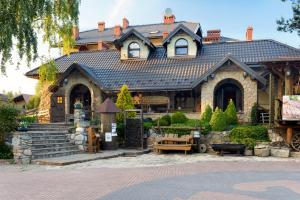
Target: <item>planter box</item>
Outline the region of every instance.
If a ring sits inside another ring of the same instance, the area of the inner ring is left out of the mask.
[[[266,157],[270,156],[270,147],[265,145],[257,145],[256,147],[255,145],[254,151],[254,155],[260,157]]]
[[[286,148],[273,147],[272,149],[271,147],[271,156],[283,158],[288,158],[290,155],[290,149]]]
[[[244,152],[244,156],[253,156],[253,150],[248,150],[247,148]]]
[[[231,153],[235,153],[241,155],[243,155],[245,150],[245,145],[241,144],[213,144],[211,145],[213,150],[219,152],[221,156],[226,152]]]

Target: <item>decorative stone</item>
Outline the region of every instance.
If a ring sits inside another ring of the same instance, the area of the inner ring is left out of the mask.
[[[23,154],[27,156],[31,156],[32,155],[32,151],[29,149],[25,149],[23,152]]]
[[[273,130],[269,129],[268,131],[268,135],[272,143],[277,142],[283,142],[284,140],[282,136],[278,133]]]
[[[256,145],[254,149],[254,152],[255,156],[262,157],[266,157],[270,156],[270,149],[269,145],[265,145],[261,144],[262,145]]]
[[[290,155],[290,149],[288,148],[282,148],[276,147],[272,147],[271,150],[271,156],[284,158],[288,158]]]
[[[21,163],[24,164],[30,164],[31,162],[31,157],[24,157],[21,159]]]

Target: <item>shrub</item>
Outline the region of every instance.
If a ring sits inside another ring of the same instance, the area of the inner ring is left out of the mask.
[[[225,111],[226,118],[227,120],[227,124],[230,125],[236,125],[238,122],[237,114],[236,112],[236,108],[232,99],[230,99],[229,103]]]
[[[188,121],[188,118],[185,116],[186,115],[180,112],[177,112],[173,114],[171,118],[172,125],[173,124],[182,124]]]
[[[40,103],[40,96],[38,95],[37,95],[30,97],[30,98],[26,106],[26,110],[27,109],[31,110],[30,109],[38,108]]]
[[[244,144],[250,149],[253,149],[257,142],[265,142],[269,141],[268,133],[267,132],[267,128],[262,126],[238,126],[231,131],[230,136],[230,140],[235,143]]]
[[[210,122],[212,115],[212,107],[211,109],[210,105],[206,105],[205,109],[201,116],[201,121],[204,122]]]
[[[152,122],[145,122],[143,123],[144,129],[144,133],[148,133],[152,126]]]
[[[130,109],[134,109],[133,99],[129,91],[128,86],[124,84],[121,89],[119,93],[117,94],[117,98],[116,105],[121,111],[121,113],[117,113],[117,121],[119,122],[123,122],[124,116],[124,111]],[[134,113],[129,113],[129,116],[134,116]]]
[[[210,123],[205,121],[201,121],[200,123],[202,124],[200,124],[201,128],[201,132],[203,135],[207,135],[211,129]]]
[[[35,116],[29,116],[23,115],[19,117],[19,121],[22,122],[26,122],[28,125],[33,123],[37,122],[37,117]]]
[[[251,109],[251,124],[254,125],[258,124],[258,107],[257,103],[254,103],[254,104]]]
[[[158,126],[159,123],[159,126],[170,126],[170,123],[164,119],[162,118],[161,118],[154,120],[153,123],[154,126]]]
[[[13,153],[11,147],[10,147],[3,142],[0,142],[0,159],[12,159],[13,157]]]
[[[162,115],[161,120],[163,120],[167,123],[166,127],[167,126],[171,125],[171,116],[168,114],[163,116]]]
[[[226,130],[227,126],[227,121],[226,116],[222,110],[217,107],[213,113],[211,119],[210,124],[213,131],[222,131]]]
[[[117,128],[116,129],[118,137],[122,138],[123,139],[124,139],[125,131],[125,127],[124,123],[117,123]]]
[[[10,105],[0,105],[0,143],[4,140],[5,134],[6,134],[16,129],[18,125],[17,118],[19,111],[14,107]]]
[[[177,134],[179,137],[185,135],[190,135],[192,130],[194,129],[190,127],[174,127],[170,126],[172,127],[165,127],[161,129],[164,134]]]

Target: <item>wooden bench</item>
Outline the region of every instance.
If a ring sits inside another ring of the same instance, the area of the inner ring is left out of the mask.
[[[193,138],[191,135],[179,137],[176,135],[170,134],[166,134],[165,136],[158,139],[157,140],[155,146],[154,144],[154,149],[157,153],[161,153],[162,150],[181,150],[185,152],[185,154],[192,149]]]

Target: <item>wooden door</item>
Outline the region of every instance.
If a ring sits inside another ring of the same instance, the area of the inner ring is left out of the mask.
[[[65,97],[64,95],[54,94],[51,97],[51,106],[50,115],[51,113],[50,121],[53,122],[65,122]]]

